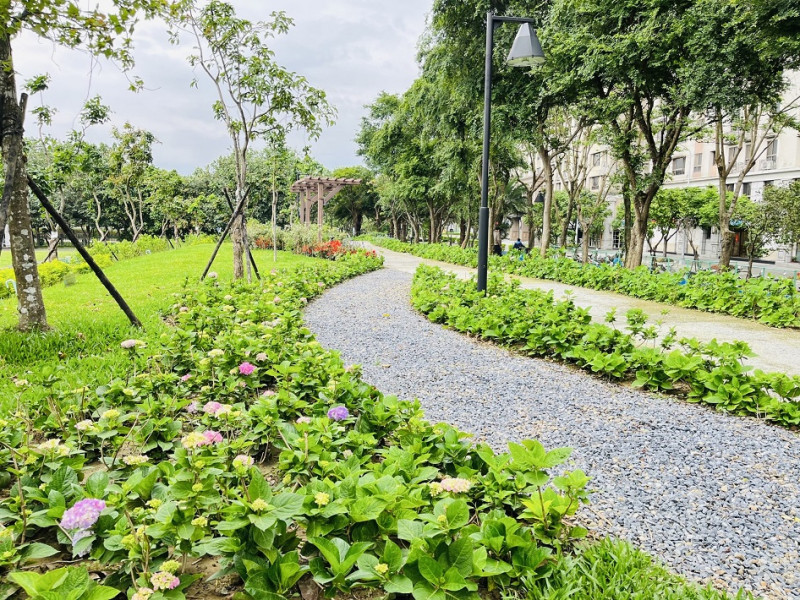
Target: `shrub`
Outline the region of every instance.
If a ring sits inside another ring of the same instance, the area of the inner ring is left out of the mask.
[[[800,296],[793,280],[786,278],[755,278],[748,280],[740,279],[736,273],[705,271],[692,275],[686,270],[677,273],[653,272],[644,266],[631,270],[613,264],[585,265],[552,251],[545,259],[534,253],[529,254],[511,253],[504,257],[493,256],[489,257],[489,267],[494,270],[533,278],[558,281],[571,285],[616,292],[634,297],[743,318],[754,319],[773,327],[800,327]],[[404,252],[430,259],[473,267],[477,267],[477,250],[442,244],[406,244],[390,238],[376,237],[369,240],[373,243],[394,251]]]
[[[655,326],[648,326],[643,311],[635,309],[626,313],[627,333],[613,327],[616,317],[612,311],[606,319],[607,325],[593,322],[587,310],[576,306],[571,300],[555,301],[552,292],[520,289],[518,282],[505,283],[498,275],[491,276],[488,296],[477,291],[474,281],[464,281],[437,268],[421,265],[416,272],[412,289],[412,305],[431,320],[512,348],[531,356],[552,358],[572,363],[585,370],[614,380],[630,382],[635,386],[678,395],[692,402],[703,402],[736,414],[756,416],[786,427],[795,428],[800,424],[800,377],[756,371],[751,375],[741,361],[752,353],[744,342],[719,343],[714,340],[704,344],[695,339],[684,338],[676,342],[674,332],[669,332],[659,343]]]

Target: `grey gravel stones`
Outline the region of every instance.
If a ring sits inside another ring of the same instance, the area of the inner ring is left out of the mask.
[[[330,290],[306,309],[305,321],[323,346],[339,350],[345,363],[361,363],[365,380],[389,394],[419,399],[430,421],[447,421],[502,450],[508,441],[536,437],[548,447],[573,446],[573,468],[582,468],[592,477],[593,503],[581,511],[588,526],[600,534],[625,538],[662,559],[670,567],[689,578],[734,591],[741,586],[772,600],[800,599],[800,435],[747,418],[717,413],[709,408],[609,384],[565,365],[522,357],[431,323],[410,308],[410,274],[384,269],[352,280]]]

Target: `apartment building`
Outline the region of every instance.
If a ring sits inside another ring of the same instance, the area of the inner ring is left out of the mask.
[[[760,152],[753,168],[748,172],[743,181],[742,193],[759,202],[767,185],[786,185],[800,178],[800,132],[787,127],[776,136],[770,136],[756,152]],[[690,139],[680,146],[674,155],[663,187],[718,187],[715,143]],[[720,236],[716,228],[698,228],[690,231],[678,231],[667,244],[667,253],[674,257],[692,257],[691,241],[697,249],[701,260],[717,260],[720,253]],[[607,149],[599,145],[590,149],[586,185],[591,192],[600,193],[608,184],[608,177],[612,175],[615,167]],[[602,234],[592,239],[590,246],[604,250],[619,249],[623,243],[621,232],[611,226],[622,199],[617,189],[607,194],[612,216],[605,221]],[[764,260],[781,262],[800,261],[800,243],[789,247],[773,247]],[[731,226],[735,233],[734,257],[745,256],[746,229],[736,226],[735,219]],[[800,73],[792,73],[789,78],[790,86],[786,94],[787,104],[800,98]],[[509,238],[527,240],[528,231],[521,219],[514,217]],[[749,144],[741,154],[728,180],[728,187],[732,190],[744,162],[744,157],[752,153]],[[555,191],[563,189],[563,184],[556,176]],[[795,108],[794,114],[800,117],[800,109]],[[659,236],[650,241],[654,244],[659,241]],[[657,250],[663,254],[663,242]],[[731,146],[726,152],[735,152]]]

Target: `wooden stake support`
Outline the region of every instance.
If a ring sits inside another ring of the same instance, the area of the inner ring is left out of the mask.
[[[28,174],[27,179],[29,187],[45,209],[55,221],[83,258],[133,325],[138,328],[143,328],[142,324],[99,266],[92,257],[66,222],[49,201],[42,191]]]

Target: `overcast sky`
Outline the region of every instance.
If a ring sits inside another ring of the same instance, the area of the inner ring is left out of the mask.
[[[311,84],[326,91],[329,101],[339,110],[335,126],[326,129],[312,148],[313,156],[330,169],[362,163],[353,140],[365,108],[382,91],[402,93],[417,76],[416,49],[432,0],[232,0],[239,15],[253,20],[266,19],[273,10],[283,10],[296,21],[289,34],[271,42],[279,64],[308,78]],[[189,87],[195,75],[185,57],[191,52],[191,45],[170,46],[164,28],[154,23],[145,23],[137,30],[134,74],[144,80],[146,89],[138,93],[127,92],[129,83],[125,75],[109,63],[93,61],[88,55],[59,48],[30,34],[22,34],[13,43],[20,92],[24,81],[37,74],[49,73],[53,79],[43,101],[58,109],[52,125],[44,132],[59,137],[79,125],[77,116],[85,99],[99,93],[113,111],[111,124],[91,129],[87,137],[93,141],[109,141],[112,124],[120,127],[127,121],[153,132],[160,143],[154,147],[155,165],[187,174],[231,150],[223,123],[214,119],[211,110],[215,91],[203,80],[204,74],[197,72],[198,88]],[[31,115],[25,123],[28,136],[38,135]],[[299,151],[307,142],[298,134],[290,141]],[[29,100],[29,111],[40,102],[36,98]]]

